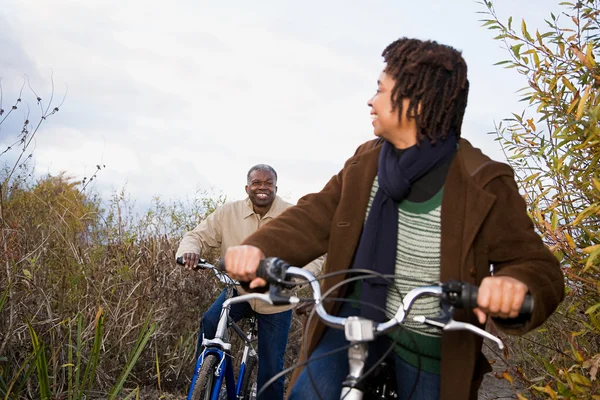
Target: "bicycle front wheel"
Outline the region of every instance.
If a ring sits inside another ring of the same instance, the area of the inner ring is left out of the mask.
[[[258,358],[255,356],[248,358],[244,374],[240,392],[241,398],[244,400],[256,400],[257,390],[257,370]]]
[[[219,360],[217,356],[213,354],[210,354],[205,356],[198,374],[193,390],[191,400],[210,400],[215,384],[216,370],[219,365]]]

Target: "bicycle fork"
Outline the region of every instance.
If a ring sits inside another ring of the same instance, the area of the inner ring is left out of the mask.
[[[362,376],[368,354],[368,344],[375,339],[373,322],[369,320],[353,316],[348,318],[345,327],[345,338],[352,344],[348,351],[349,373],[343,383],[340,399],[349,400],[362,400],[364,395],[363,390],[357,386]]]
[[[362,342],[360,343],[355,343],[348,349],[349,373],[342,384],[341,399],[350,400],[363,400],[363,391],[356,387],[357,384],[362,375],[368,354],[368,343]]]

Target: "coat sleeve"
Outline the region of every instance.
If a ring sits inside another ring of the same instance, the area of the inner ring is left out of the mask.
[[[526,211],[526,204],[520,193],[512,175],[504,175],[491,180],[488,184],[486,189],[490,190],[497,198],[484,227],[484,232],[488,246],[488,257],[493,266],[494,276],[509,276],[519,280],[527,285],[534,301],[534,309],[530,319],[526,323],[514,324],[511,320],[493,319],[497,326],[508,333],[515,334],[522,334],[531,330],[542,324],[554,311],[564,296],[564,277],[559,263],[542,241],[541,237],[535,232],[533,224]]]
[[[176,257],[189,252],[202,255],[205,252],[210,248],[220,248],[222,240],[222,227],[221,220],[224,213],[222,207],[219,207],[205,219],[193,230],[184,235],[177,250]]]

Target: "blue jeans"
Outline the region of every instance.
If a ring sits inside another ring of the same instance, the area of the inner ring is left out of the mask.
[[[258,354],[259,362],[258,366],[257,383],[258,391],[275,375],[283,370],[284,358],[292,316],[292,310],[273,314],[262,314],[256,313],[258,326]],[[199,355],[203,335],[208,338],[214,338],[221,313],[222,306],[226,299],[225,289],[203,316],[200,325],[197,347],[197,354]],[[278,400],[284,398],[284,375],[266,388],[258,400]],[[246,302],[231,305],[230,316],[236,323],[250,311],[250,305]],[[236,291],[233,296],[238,296]]]
[[[317,357],[348,345],[349,343],[345,338],[344,331],[339,329],[327,328],[319,343],[311,355],[310,362],[303,370],[291,391],[288,400],[320,399],[327,400],[339,400],[341,392],[342,384],[349,372],[347,349],[342,350],[317,360]],[[419,400],[434,400],[439,399],[440,382],[440,376],[438,375],[419,370],[392,352],[389,356],[395,365],[398,394],[400,400]],[[385,336],[369,344],[368,358],[364,372],[373,365],[385,352],[390,344],[389,339]],[[339,314],[340,316],[357,315],[359,311],[348,304],[343,306]],[[410,395],[412,388],[417,381],[414,393]]]

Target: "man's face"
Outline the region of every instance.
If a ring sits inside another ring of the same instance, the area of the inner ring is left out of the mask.
[[[250,173],[248,184],[245,189],[253,205],[260,207],[267,207],[271,205],[275,199],[277,190],[276,179],[272,172],[260,170],[255,170]]]

